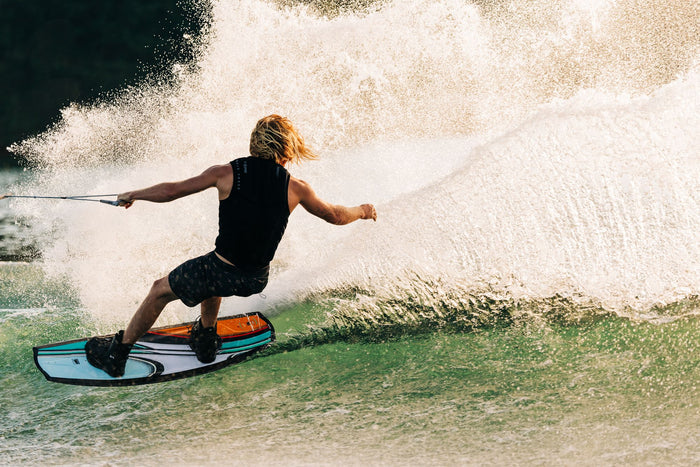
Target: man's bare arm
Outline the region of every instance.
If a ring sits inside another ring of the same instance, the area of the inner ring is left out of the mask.
[[[142,200],[159,203],[169,202],[192,194],[200,192],[208,188],[217,187],[220,193],[226,189],[224,181],[226,179],[226,175],[232,172],[229,164],[210,167],[199,175],[179,182],[169,182],[157,184],[147,188],[123,193],[117,196],[121,206],[128,208],[137,200]]]
[[[296,179],[291,179],[290,182],[290,211],[294,209],[297,204],[301,204],[308,212],[330,223],[337,225],[345,225],[360,219],[371,219],[376,221],[377,215],[374,206],[370,204],[365,204],[353,207],[348,207],[340,205],[335,205],[327,202],[318,197],[311,187],[306,182]]]

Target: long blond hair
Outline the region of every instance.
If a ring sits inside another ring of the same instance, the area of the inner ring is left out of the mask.
[[[291,122],[287,118],[273,114],[260,119],[251,133],[250,144],[250,154],[255,157],[272,160],[280,164],[287,162],[299,163],[304,160],[311,160],[319,158],[310,148],[306,146],[303,139]]]

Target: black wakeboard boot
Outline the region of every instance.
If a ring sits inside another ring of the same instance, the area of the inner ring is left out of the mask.
[[[122,342],[124,331],[121,330],[112,337],[95,337],[90,339],[86,342],[85,349],[87,360],[91,365],[104,371],[113,377],[120,377],[124,375],[125,367],[128,356],[134,344],[123,344]]]
[[[216,324],[212,327],[202,327],[201,318],[198,318],[191,329],[189,345],[194,351],[199,361],[203,363],[210,363],[214,361],[216,357],[217,351],[221,348],[222,340],[216,331]]]

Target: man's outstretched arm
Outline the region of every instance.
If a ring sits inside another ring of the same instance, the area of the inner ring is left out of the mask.
[[[204,190],[211,187],[216,187],[220,189],[221,181],[225,178],[226,174],[232,172],[229,164],[210,167],[199,175],[179,182],[169,182],[157,184],[147,188],[123,193],[117,196],[121,206],[128,208],[137,200],[142,200],[160,203],[169,202]]]
[[[376,221],[377,217],[376,210],[372,204],[363,204],[359,206],[351,207],[336,205],[327,202],[318,197],[311,187],[306,182],[296,179],[290,179],[291,189],[290,210],[293,210],[296,204],[300,204],[310,213],[330,223],[337,225],[345,225],[360,219],[371,219]]]

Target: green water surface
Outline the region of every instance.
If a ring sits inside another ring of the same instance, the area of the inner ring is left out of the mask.
[[[94,388],[48,383],[33,365],[31,346],[90,334],[90,318],[64,301],[20,311],[6,296],[0,316],[0,384],[2,388],[0,427],[0,458],[3,464],[155,464],[304,465],[593,464],[664,464],[691,465],[700,461],[699,363],[696,346],[700,324],[694,316],[663,324],[637,323],[610,316],[575,326],[525,322],[462,333],[436,331],[381,341],[363,341],[362,337],[314,345],[312,341],[270,349],[266,355],[210,374],[177,381],[130,388]],[[323,320],[315,305],[298,303],[271,317],[281,343],[291,343],[290,334],[304,333],[304,323]],[[7,266],[0,269],[7,278]]]

